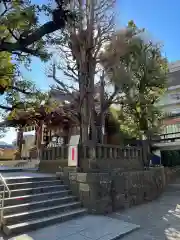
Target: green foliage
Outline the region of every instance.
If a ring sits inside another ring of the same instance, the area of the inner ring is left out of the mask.
[[[10,110],[11,106],[14,108],[17,104],[15,103],[25,102],[25,96],[22,97],[22,92],[29,91],[27,92],[32,92],[32,84],[25,80],[19,80],[18,73],[19,75],[18,68],[19,64],[23,63],[24,64],[30,63],[31,56],[34,55],[34,51],[36,51],[35,55],[39,56],[43,60],[47,60],[47,53],[45,49],[45,44],[44,40],[40,39],[40,40],[31,45],[30,48],[25,48],[20,51],[10,53],[10,52],[0,50],[0,95],[4,94],[5,102],[7,102],[7,110]],[[1,4],[0,27],[0,41],[3,45],[4,42],[13,43],[17,42],[20,39],[27,37],[29,33],[37,29],[38,27],[38,11],[37,6],[32,4],[31,1],[25,0],[26,1],[14,0],[8,2],[4,1],[4,6],[2,2]],[[4,109],[6,110],[5,105],[3,105]],[[30,98],[27,95],[26,98]],[[28,90],[30,86],[30,91]]]
[[[148,128],[144,131],[143,129],[140,129],[140,125],[138,117],[135,110],[131,108],[128,104],[125,104],[121,110],[119,110],[110,108],[110,111],[116,112],[115,116],[113,113],[113,115],[119,126],[119,131],[123,133],[128,137],[126,138],[142,138],[142,135],[146,135],[150,136],[154,134],[158,133],[161,131],[162,123],[161,125],[162,114],[159,110],[154,107],[155,106],[148,107],[148,111],[146,116],[144,116],[144,119],[147,120],[148,124]]]
[[[1,45],[8,43],[9,48],[11,47],[10,43],[14,44],[19,42],[28,37],[29,34],[38,29],[39,25],[39,21],[38,19],[39,13],[43,9],[36,5],[32,4],[29,0],[22,1],[18,0],[14,0],[10,1],[5,1],[1,2],[0,23],[0,87],[0,95],[3,95],[4,101],[7,104],[0,104],[0,108],[7,110],[14,110],[17,106],[18,110],[21,107],[25,108],[25,106],[30,105],[30,101],[41,94],[35,89],[35,85],[31,82],[26,80],[20,80],[18,68],[21,63],[28,65],[31,61],[31,56],[34,55],[40,57],[42,61],[47,61],[50,55],[47,53],[45,39],[40,39],[29,46],[20,48],[17,43],[16,45],[17,51],[11,51],[11,49],[8,51],[4,51],[1,49]],[[45,12],[48,9],[44,9]]]
[[[5,126],[0,126],[0,139],[4,137],[6,132],[7,132],[7,128],[3,127]],[[4,118],[4,114],[3,116],[2,112],[0,112],[0,124],[2,120],[3,122]]]
[[[109,67],[111,73],[107,75],[111,78],[111,82],[119,89],[117,92],[121,93],[122,104],[118,114],[118,120],[121,130],[128,133],[134,137],[139,137],[143,134],[148,135],[158,131],[162,114],[155,105],[164,92],[166,87],[168,68],[167,59],[161,55],[161,48],[158,44],[154,44],[150,41],[146,41],[141,34],[145,34],[144,29],[138,29],[132,20],[129,23],[124,35],[125,37],[122,45],[122,33],[117,33],[116,39],[112,41],[106,50],[107,50],[106,62],[107,66],[104,70],[108,69],[108,65],[111,66],[114,60],[116,68]],[[123,68],[126,73],[128,73],[129,77],[123,78],[118,69]],[[107,56],[113,57],[113,60]],[[124,46],[123,50],[119,49]]]
[[[15,70],[15,66],[11,61],[11,54],[4,52],[0,52],[0,95],[4,93],[5,89],[12,84],[12,80],[14,75]]]
[[[11,106],[17,106],[16,101],[19,106],[22,99],[24,102],[24,98],[21,93],[25,94],[25,89],[29,89],[28,86],[33,87],[30,83],[25,80],[19,80],[19,65],[23,64],[28,67],[31,62],[31,56],[38,56],[43,61],[47,61],[51,56],[48,51],[48,45],[51,38],[50,34],[57,30],[64,28],[67,21],[73,20],[73,14],[68,9],[64,1],[56,1],[52,0],[51,2],[44,4],[35,4],[30,0],[14,0],[8,1],[4,0],[0,2],[0,95],[6,94],[5,98],[8,104],[11,102],[7,107],[1,105],[0,107],[6,110],[10,110]],[[42,25],[40,19],[46,19],[47,15],[50,19]],[[32,93],[31,88],[29,96],[26,96],[26,99],[29,103],[29,97]],[[52,9],[52,5],[53,1],[56,4],[54,9]]]
[[[134,121],[133,116],[132,114],[128,114],[123,111],[125,110],[121,110],[123,109],[118,110],[112,107],[110,107],[110,111],[116,123],[116,125],[118,125],[117,131],[122,134],[122,132],[125,136],[125,138],[132,138],[137,137],[138,133],[136,122]]]
[[[0,127],[0,139],[4,137],[6,132],[7,132],[7,129],[3,128],[5,127]]]
[[[5,97],[5,98],[7,105],[13,107],[9,115],[8,113],[8,118],[9,120],[14,119],[19,119],[21,114],[18,113],[24,111],[25,112],[27,111],[36,112],[44,102],[47,102],[48,98],[48,94],[42,92],[37,89],[36,89],[35,85],[32,81],[24,80],[19,80],[17,85],[21,85],[21,88],[18,88],[22,90],[22,91],[17,91],[13,89],[10,90],[6,92]],[[23,91],[25,91],[26,92],[24,95]]]
[[[116,134],[118,133],[121,140],[122,142],[124,139],[128,139],[131,138],[135,136],[134,132],[135,128],[134,124],[133,126],[132,124],[128,118],[124,119],[123,120],[121,110],[118,110],[118,109],[111,106],[109,109],[111,114],[111,123],[114,127],[115,131],[113,133],[111,130],[111,134]]]
[[[33,55],[40,57],[44,61],[48,60],[49,56],[46,49],[46,44],[45,39],[42,38],[34,42],[28,47],[18,46],[19,40],[21,41],[28,37],[28,35],[37,30],[39,26],[39,11],[42,10],[38,5],[32,4],[32,2],[28,0],[23,1],[17,0],[13,0],[1,6],[4,8],[4,13],[1,14],[0,21],[0,40],[4,42],[13,43],[18,42],[16,47],[18,52],[11,52],[16,54],[16,60],[23,61],[25,60],[30,61],[30,56]],[[16,49],[13,50],[16,51]]]
[[[166,88],[167,77],[168,69],[167,61],[161,54],[160,47],[156,44],[149,42],[146,43],[143,39],[139,38],[137,41],[136,45],[133,46],[134,51],[130,55],[123,59],[123,63],[131,69],[132,75],[132,80],[130,86],[124,89],[125,95],[125,103],[123,109],[126,114],[133,114],[133,122],[137,124],[137,130],[148,134],[150,130],[151,131],[155,131],[156,126],[158,126],[159,121],[161,117],[161,114],[158,109],[155,105],[158,101],[164,92]]]

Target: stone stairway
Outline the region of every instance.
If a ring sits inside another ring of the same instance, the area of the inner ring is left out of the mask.
[[[29,178],[17,177],[6,180],[11,192],[11,196],[12,197],[8,198],[8,193],[6,193],[4,212],[3,223],[2,227],[5,234],[8,235],[22,233],[52,224],[69,220],[77,216],[82,215],[86,213],[86,209],[83,208],[80,203],[75,196],[73,196],[67,185],[64,185],[62,181],[58,180],[54,177],[31,177]],[[1,191],[3,190],[3,186],[0,186]]]

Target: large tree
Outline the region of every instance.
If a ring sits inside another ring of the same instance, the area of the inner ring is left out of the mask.
[[[115,0],[87,0],[83,1],[73,0],[71,7],[79,13],[76,25],[66,29],[63,39],[64,43],[59,45],[59,41],[62,42],[62,38],[57,35],[54,38],[52,42],[56,47],[54,51],[55,57],[55,61],[52,66],[51,71],[48,75],[54,79],[56,84],[56,88],[71,95],[74,91],[79,92],[79,97],[75,100],[78,106],[79,120],[81,128],[81,140],[84,144],[90,140],[95,143],[97,140],[97,125],[102,126],[104,121],[95,122],[95,115],[97,120],[98,118],[95,113],[95,102],[94,100],[97,88],[96,84],[99,80],[100,85],[101,105],[100,109],[99,119],[103,120],[104,118],[103,113],[107,110],[115,96],[117,91],[113,88],[107,95],[104,91],[104,74],[102,65],[100,63],[100,53],[113,36],[115,28],[114,15]],[[58,69],[64,72],[64,79],[58,77]],[[91,129],[91,138],[89,138],[88,129]],[[120,72],[125,75],[125,71]]]
[[[59,0],[55,0],[56,5],[55,9],[50,8],[53,1],[49,4],[40,5],[31,3],[33,1],[25,0],[12,0],[10,1],[6,0],[2,0],[0,3],[1,4],[0,21],[1,25],[0,46],[0,52],[5,51],[13,54],[15,53],[19,55],[24,54],[28,54],[38,56],[40,55],[45,56],[44,53],[45,48],[44,47],[45,41],[44,36],[65,27],[66,22],[73,19],[73,13],[67,9],[67,3],[70,1]],[[51,20],[41,25],[40,22],[40,12],[45,11],[46,14],[51,15]]]
[[[151,132],[156,131],[160,120],[161,114],[155,105],[165,90],[166,86],[168,68],[167,59],[161,55],[161,48],[159,45],[145,39],[144,36],[144,30],[138,29],[135,24],[131,21],[128,26],[128,30],[133,36],[130,41],[128,39],[128,53],[123,55],[119,51],[121,42],[119,39],[120,35],[117,32],[117,37],[108,45],[103,59],[103,63],[107,70],[107,73],[114,84],[121,87],[123,93],[120,97],[122,100],[119,113],[119,119],[121,123],[121,128],[127,131],[132,131],[132,135],[139,137],[142,135],[149,135]],[[119,67],[123,66],[131,72],[131,80],[125,84],[121,81],[121,76],[119,73]]]
[[[16,97],[22,94],[28,94],[27,98],[36,92],[34,86],[27,81],[19,78],[19,65],[22,63],[29,63],[32,56],[40,57],[44,62],[51,56],[46,49],[46,43],[49,38],[51,33],[60,29],[64,29],[66,24],[73,20],[74,22],[74,12],[68,10],[67,5],[68,1],[58,0],[51,1],[49,4],[40,5],[28,0],[10,0],[12,1],[2,0],[0,3],[0,95],[5,95],[6,100],[8,95]],[[12,106],[6,105],[0,105],[0,108],[6,110],[10,110],[23,104],[18,103]],[[46,15],[49,20],[43,24],[41,24],[43,15]],[[50,8],[54,1],[56,5],[54,9]]]

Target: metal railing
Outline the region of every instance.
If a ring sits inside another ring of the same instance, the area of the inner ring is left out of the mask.
[[[152,142],[175,142],[177,139],[179,142],[180,138],[180,132],[170,132],[172,133],[168,133],[160,134],[150,140],[154,141]]]
[[[0,216],[0,227],[2,226],[4,213],[4,206],[5,194],[7,190],[9,198],[11,197],[11,191],[8,186],[5,179],[4,178],[0,173],[0,180],[3,185],[3,191],[1,191],[1,201]]]

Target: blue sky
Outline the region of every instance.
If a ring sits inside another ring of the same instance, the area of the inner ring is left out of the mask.
[[[155,41],[160,42],[164,45],[163,50],[164,53],[167,57],[170,62],[173,61],[180,60],[180,13],[180,1],[178,0],[121,0],[117,0],[117,25],[120,26],[125,26],[129,20],[134,20],[137,26],[147,29],[149,35]],[[44,90],[48,88],[48,87],[52,82],[47,78],[45,74],[45,70],[46,66],[42,63],[36,57],[31,64],[32,71],[29,72],[26,70],[23,71],[25,77],[29,78],[36,82],[38,86]],[[3,140],[11,143],[14,138],[16,137],[16,133],[11,129]],[[39,3],[44,1],[37,0]]]
[[[127,23],[130,19],[134,20],[138,27],[144,27],[156,41],[161,42],[164,46],[164,51],[169,61],[174,61],[180,59],[179,42],[180,44],[180,33],[179,29],[180,23],[180,16],[179,12],[180,6],[180,1],[176,0],[170,0],[172,1],[166,0],[118,0],[118,10],[119,12],[118,23],[123,25]]]

